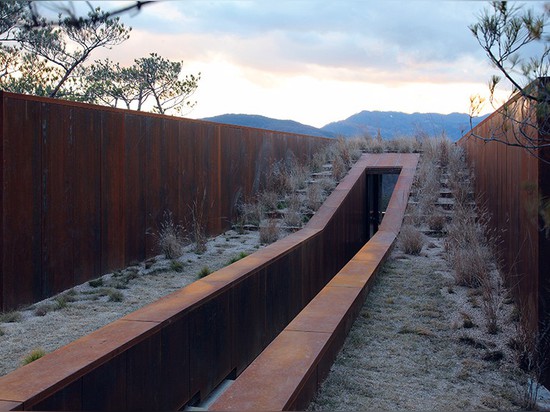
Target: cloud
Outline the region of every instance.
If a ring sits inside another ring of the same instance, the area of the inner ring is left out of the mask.
[[[344,0],[280,0],[276,2],[265,0],[188,0],[184,1],[165,1],[146,7],[135,17],[124,16],[125,23],[134,27],[130,40],[112,51],[111,58],[129,64],[136,58],[155,52],[173,60],[183,60],[185,73],[203,73],[197,94],[199,117],[227,112],[247,112],[294,119],[316,124],[345,117],[364,109],[416,111],[466,111],[470,94],[486,88],[485,82],[492,73],[485,56],[467,27],[489,3],[476,1]]]
[[[464,60],[468,56],[483,57],[467,26],[484,4],[479,2],[391,1],[317,1],[311,0],[293,1],[283,0],[278,2],[262,1],[168,1],[147,7],[135,19],[137,30],[146,31],[152,39],[168,35],[179,39],[177,44],[189,50],[191,59],[206,54],[222,56],[232,62],[260,70],[292,72],[306,69],[311,66],[368,71],[402,72],[415,77],[430,66],[446,65]],[[127,19],[130,25],[133,19]]]

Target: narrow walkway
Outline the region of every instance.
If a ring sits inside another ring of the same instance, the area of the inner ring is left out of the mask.
[[[521,376],[514,365],[513,355],[507,346],[510,330],[504,330],[495,335],[483,335],[484,321],[470,308],[471,303],[458,300],[459,291],[453,285],[448,265],[443,256],[443,239],[429,238],[427,250],[420,256],[405,255],[399,250],[395,250],[381,272],[329,375],[309,409],[318,410],[466,410],[492,409],[503,410],[518,409],[524,392]],[[511,315],[512,305],[502,305],[502,320]],[[464,319],[466,315],[473,320],[473,328],[465,328]],[[502,352],[504,359],[498,359]]]
[[[446,167],[439,167],[440,162],[432,159],[433,164],[421,163],[418,189],[420,193],[409,204],[411,217],[425,233],[425,243],[420,255],[405,254],[401,246],[395,249],[379,274],[377,280],[327,378],[308,409],[315,410],[524,410],[527,404],[527,377],[516,365],[515,354],[509,345],[516,336],[516,314],[511,300],[501,287],[495,292],[499,302],[497,333],[489,334],[483,310],[484,300],[480,289],[458,286],[447,258],[444,233],[426,227],[425,219],[437,215],[453,218],[453,199]],[[419,200],[432,199],[432,204],[419,205]],[[491,275],[496,280],[498,275],[493,264]]]

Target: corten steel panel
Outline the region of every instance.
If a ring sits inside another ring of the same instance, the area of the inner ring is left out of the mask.
[[[269,340],[273,339],[288,323],[291,318],[292,311],[291,302],[292,287],[293,285],[292,278],[294,274],[289,253],[280,257],[273,262],[266,276],[266,288],[268,291],[266,298],[266,322],[268,326],[267,334]]]
[[[124,118],[125,126],[124,179],[125,226],[125,244],[126,262],[136,261],[140,261],[144,259],[148,256],[144,234],[147,232],[146,219],[146,179],[146,122],[145,117],[131,114],[127,114]]]
[[[252,195],[252,185],[254,180],[245,175],[246,172],[250,174],[255,172],[254,167],[251,167],[251,153],[255,153],[257,141],[252,141],[247,137],[246,141],[244,136],[244,131],[240,130],[230,133],[224,133],[220,140],[221,147],[220,156],[220,178],[223,182],[220,194],[223,198],[228,200],[228,202],[222,202],[226,205],[226,209],[225,215],[229,221],[236,215],[237,211],[235,207],[238,201],[250,201],[249,197]]]
[[[157,118],[147,118],[146,123],[146,184],[146,226],[149,233],[158,233],[165,218],[167,212],[166,207],[165,194],[163,190],[162,173],[162,164],[165,148],[164,123]],[[156,241],[154,235],[146,237],[147,253],[156,253],[160,252],[156,248]],[[173,217],[177,220],[177,215]]]
[[[41,296],[45,297],[50,296],[57,292],[62,291],[74,285],[73,272],[74,262],[73,235],[76,224],[74,220],[74,203],[73,196],[75,185],[75,175],[74,136],[71,126],[72,111],[70,107],[42,104],[42,180],[43,184],[42,203],[43,224],[42,251],[42,273],[43,279]]]
[[[550,234],[542,231],[539,237],[539,242],[538,247],[539,253],[538,257],[539,273],[539,317],[543,328],[547,328],[550,324]],[[546,199],[550,199],[550,149],[546,148],[538,153],[544,161],[539,162],[539,189],[542,197]],[[550,387],[550,368],[546,368],[544,375],[541,380],[546,387]],[[550,353],[550,342],[545,341],[546,347],[539,348],[541,353]],[[548,139],[548,136],[541,137]]]
[[[4,282],[4,213],[4,139],[4,96],[2,91],[0,91],[0,168],[0,289],[1,287],[0,296],[0,310],[4,311],[4,293],[5,289]],[[7,403],[3,406],[7,409]]]
[[[539,169],[541,162],[522,149],[493,142],[486,143],[467,135],[460,142],[466,149],[470,163],[474,169],[477,196],[479,203],[486,206],[491,216],[489,223],[490,227],[501,239],[499,258],[504,268],[503,272],[507,281],[507,285],[512,287],[516,299],[520,304],[524,313],[529,314],[532,327],[536,328],[538,323],[537,310],[541,295],[541,286],[538,282],[540,274],[548,272],[547,268],[538,265],[540,234],[537,227],[537,208],[540,185]],[[489,138],[492,133],[503,133],[502,118],[497,112],[473,130],[477,134]],[[512,128],[508,128],[506,138],[510,141],[514,140]]]
[[[74,179],[75,187],[73,191],[74,208],[73,209],[75,226],[73,239],[75,256],[74,263],[74,278],[77,285],[89,279],[97,277],[101,274],[101,131],[102,125],[100,112],[92,111],[74,106],[72,114],[73,122],[72,126],[76,164],[74,172]]]
[[[34,404],[24,403],[24,410],[49,411],[67,411],[82,410],[82,384],[81,380],[77,380],[56,393],[40,402]]]
[[[0,400],[0,411],[8,411],[19,410],[23,410],[23,407],[22,403],[18,402],[14,402],[6,400]]]
[[[304,382],[304,371],[309,369],[311,365],[326,345],[330,335],[326,333],[283,331],[243,373],[239,379],[234,382],[229,390],[222,394],[218,400],[211,406],[209,410],[237,410],[241,411],[250,410],[286,410],[293,401],[295,389],[300,387]],[[269,367],[265,367],[262,357],[268,359]],[[254,381],[256,390],[252,391],[249,386]]]
[[[311,302],[286,326],[285,330],[291,331],[320,332],[332,334],[336,333],[339,328],[343,326],[343,321],[359,295],[361,291],[362,287],[333,287],[329,285],[323,288]]]
[[[197,193],[197,182],[195,179],[195,171],[198,166],[195,164],[196,156],[194,149],[198,141],[204,137],[199,133],[205,126],[198,124],[185,122],[180,124],[179,144],[183,151],[179,155],[181,167],[182,183],[181,190],[182,196],[180,200],[180,208],[177,212],[178,221],[184,223],[192,205],[193,198]]]
[[[190,393],[192,397],[199,393],[201,400],[205,398],[222,380],[230,374],[233,368],[231,364],[232,356],[231,327],[231,302],[229,293],[222,293],[203,302],[200,307],[190,312],[188,316],[189,320],[190,381]]]
[[[304,305],[312,299],[324,285],[323,279],[318,275],[324,271],[323,256],[325,256],[325,250],[323,247],[322,234],[317,234],[304,241],[304,247],[302,251],[302,305]]]
[[[231,322],[232,346],[232,365],[235,365],[237,375],[241,373],[265,347],[269,342],[267,334],[267,330],[271,327],[266,321],[266,285],[267,269],[256,270],[253,275],[248,277],[231,288],[231,300],[233,315]]]
[[[158,332],[158,324],[147,322],[132,322],[119,320],[114,322],[47,355],[0,378],[0,399],[7,399],[24,402],[29,405],[34,405],[48,398],[99,367],[112,361],[112,359],[145,338]]]
[[[210,167],[216,169],[215,164],[211,164],[217,159],[217,154],[215,155],[211,149],[211,145],[215,134],[215,127],[203,127],[200,131],[200,137],[195,142],[194,155],[195,159],[194,180],[196,183],[196,191],[190,194],[189,201],[189,207],[195,207],[195,202],[197,210],[202,212],[206,217],[210,213],[212,206],[213,194],[208,192],[210,187],[209,183],[211,176]],[[215,223],[215,219],[208,219],[206,228],[209,233],[213,233],[213,226]],[[187,218],[191,218],[190,212]]]
[[[189,350],[189,323],[185,315],[167,325],[162,329],[161,363],[160,370],[161,387],[159,392],[160,400],[158,410],[180,410],[184,403],[191,397],[189,385],[190,379],[189,371],[190,358],[191,354]]]
[[[104,364],[82,377],[80,382],[82,395],[82,410],[96,411],[113,410],[128,410],[128,394],[126,390],[126,386],[128,377],[127,356],[123,354],[118,356],[114,357]]]
[[[162,400],[160,396],[162,385],[170,383],[162,381],[161,368],[162,363],[170,360],[161,358],[162,353],[161,349],[162,345],[161,339],[162,333],[159,332],[149,337],[128,350],[126,353],[126,387],[126,404],[124,409],[129,410],[144,410],[148,411],[161,410]]]
[[[184,315],[188,312],[196,309],[205,301],[222,293],[224,290],[229,288],[229,282],[224,285],[220,285],[216,282],[210,282],[206,279],[202,279],[192,283],[187,286],[161,298],[121,318],[121,321],[144,322],[158,323],[161,327],[167,322],[172,322]]]
[[[211,216],[216,218],[208,218],[206,223],[207,225],[206,229],[208,234],[215,234],[220,233],[230,227],[229,220],[229,215],[226,207],[230,204],[231,200],[222,196],[222,187],[225,183],[222,178],[221,161],[222,152],[221,147],[220,128],[215,128],[210,139],[209,148],[210,154],[209,158],[208,177],[208,183],[206,187],[207,193],[207,207],[206,216]]]
[[[180,216],[183,209],[183,199],[182,185],[183,173],[182,160],[180,153],[182,152],[181,141],[179,137],[179,122],[170,119],[164,122],[164,142],[166,146],[166,152],[165,157],[162,162],[162,183],[164,187],[164,191],[166,196],[166,205],[175,216]]]
[[[124,231],[125,225],[124,166],[125,140],[124,127],[124,118],[122,114],[117,113],[103,112],[102,117],[101,146],[101,238],[101,267],[102,273],[106,273],[109,269],[116,269],[125,266],[125,235]]]
[[[64,247],[61,256],[52,255],[54,249],[50,244],[58,243],[54,236],[57,230],[71,235],[74,241],[73,270],[75,281],[81,282],[132,261],[157,252],[154,237],[149,234],[156,231],[166,211],[171,210],[177,222],[189,220],[191,203],[206,191],[205,209],[209,211],[208,222],[209,229],[216,232],[229,227],[240,185],[250,194],[259,188],[260,182],[271,162],[287,155],[289,149],[308,151],[328,143],[328,139],[273,133],[260,130],[170,117],[4,93],[4,117],[8,117],[2,127],[5,137],[15,130],[21,137],[17,143],[40,140],[41,126],[38,115],[27,116],[34,110],[38,113],[40,105],[60,112],[60,117],[52,120],[61,127],[45,127],[46,136],[59,134],[68,136],[67,147],[60,147],[64,152],[72,150],[74,161],[64,155],[57,163],[47,152],[43,157],[40,144],[31,144],[24,159],[29,162],[20,169],[31,167],[34,174],[31,190],[32,202],[41,205],[42,185],[42,160],[55,169],[56,182],[69,175],[74,183],[61,189],[51,186],[45,193],[59,199],[63,194],[73,198],[73,202],[52,206],[48,203],[49,210],[57,210],[54,215],[43,217],[35,207],[32,218],[17,220],[30,223],[32,230],[24,239],[34,239],[41,247],[30,247],[32,256],[28,256],[29,269],[22,271],[27,282],[25,293],[34,296],[44,290],[56,290],[56,285],[41,285],[42,236],[48,248],[45,258],[49,262],[70,263],[70,255]],[[234,136],[244,157],[238,156],[242,169],[237,176],[221,164],[233,154],[222,145],[225,135]],[[52,227],[64,214],[79,224],[75,227],[61,225],[47,235],[41,232],[45,225]],[[2,268],[10,265],[10,256],[25,251],[24,246],[12,253],[11,244],[3,243]],[[11,161],[4,160],[2,178],[3,189],[11,184]],[[3,222],[14,220],[10,214],[13,206],[7,203],[8,193],[3,190]],[[2,145],[3,159],[8,159],[12,143],[5,138]],[[12,228],[8,223],[2,230],[2,240],[13,239]],[[227,187],[225,179],[229,177],[239,188]],[[12,306],[22,301],[14,291]],[[9,129],[14,122],[27,126]],[[25,107],[12,109],[10,101]],[[307,157],[312,153],[299,153],[296,157]],[[20,200],[16,208],[21,213],[26,209],[19,206]],[[6,291],[13,280],[6,280]],[[19,198],[26,192],[20,189]],[[26,284],[19,279],[18,284],[22,286]],[[59,239],[60,245],[67,242]]]
[[[41,187],[41,118],[39,103],[15,99],[4,94],[3,103],[4,113],[16,113],[16,116],[5,116],[3,123],[3,195],[2,262],[4,310],[40,299],[42,287],[41,248],[41,212],[42,208]]]

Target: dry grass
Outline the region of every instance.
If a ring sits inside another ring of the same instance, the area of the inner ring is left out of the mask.
[[[284,224],[292,228],[298,228],[302,226],[304,217],[301,210],[301,199],[295,194],[288,199],[287,207],[284,213],[283,220]]]
[[[270,190],[264,191],[259,194],[258,198],[259,207],[264,214],[278,209],[279,200],[282,195]]]
[[[259,231],[259,240],[261,244],[269,244],[274,242],[278,240],[280,233],[279,228],[277,224],[277,220],[270,218],[265,225],[260,226]]]
[[[244,225],[258,226],[263,218],[263,206],[261,202],[249,202],[245,203],[241,203],[238,207],[238,218],[237,225],[241,230],[241,232]]]
[[[429,215],[427,219],[427,223],[430,230],[438,232],[442,232],[445,228],[447,219],[445,215],[442,211],[436,210],[433,214]]]
[[[183,250],[188,241],[184,235],[184,231],[182,226],[174,222],[171,213],[167,212],[165,214],[163,222],[161,223],[159,231],[157,235],[157,242],[160,252],[165,255],[166,258],[171,259],[177,258],[183,254]]]
[[[0,313],[0,323],[14,323],[19,322],[22,318],[22,316],[20,312],[16,311],[7,311],[9,312],[4,312]]]
[[[445,139],[422,139],[423,152],[415,184],[416,195],[408,210],[408,224],[404,225],[398,238],[400,249],[406,253],[420,253],[419,228],[442,232],[444,238],[428,236],[424,253],[414,256],[392,252],[392,259],[385,264],[328,378],[309,409],[318,410],[432,410],[517,409],[524,405],[517,387],[522,387],[524,376],[514,368],[505,336],[511,336],[513,327],[502,319],[507,318],[511,305],[504,305],[500,279],[493,263],[492,246],[496,237],[484,234],[484,219],[480,211],[471,209],[470,186],[458,188],[464,192],[454,212],[455,218],[447,224],[445,214],[436,207],[443,177],[456,180],[461,185],[471,185],[462,151]],[[365,139],[365,146],[377,144],[376,149],[384,150],[380,139]]]
[[[325,199],[325,194],[323,189],[320,183],[316,182],[308,186],[306,190],[306,200],[305,204],[308,209],[312,211],[316,211],[321,206]]]
[[[26,365],[31,363],[37,360],[46,355],[46,352],[41,348],[37,348],[32,351],[22,359],[22,365]]]
[[[400,246],[404,253],[412,255],[416,255],[420,254],[425,243],[425,237],[418,229],[411,225],[403,225],[400,232],[398,237]]]
[[[191,230],[191,237],[194,243],[196,253],[201,254],[205,252],[206,248],[206,243],[208,239],[207,234],[207,220],[208,216],[207,205],[207,194],[205,189],[201,197],[197,197],[192,203],[190,207],[191,220],[190,224]]]

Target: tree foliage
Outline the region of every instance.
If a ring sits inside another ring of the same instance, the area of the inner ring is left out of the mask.
[[[81,18],[79,25],[74,25],[71,18],[60,15],[55,23],[49,23],[42,19],[39,25],[35,25],[37,17],[32,12],[32,2],[17,0],[7,0],[0,3],[0,23],[2,44],[0,50],[0,60],[3,69],[0,75],[0,85],[4,90],[53,97],[74,98],[75,94],[74,86],[76,69],[86,61],[94,50],[104,47],[110,48],[127,40],[131,29],[126,27],[116,18],[109,18],[108,14],[98,8],[90,10],[85,18]]]
[[[549,43],[550,38],[545,32],[549,10],[548,4],[540,14],[536,14],[533,10],[510,4],[505,1],[495,1],[479,17],[478,22],[468,27],[486,54],[491,64],[500,71],[501,76],[493,75],[489,82],[490,102],[504,118],[503,124],[489,136],[474,136],[487,141],[495,141],[512,146],[522,147],[537,155],[536,150],[550,146],[548,122],[546,120],[550,114],[550,82],[548,78],[550,48]],[[500,107],[496,107],[495,92],[504,77],[512,86],[512,94],[509,101]],[[473,115],[483,102],[479,97],[474,97],[471,102]]]
[[[149,1],[139,1],[108,13],[92,6],[90,2],[85,2],[89,8],[87,15],[81,17],[76,13],[73,2],[57,2],[52,6],[58,14],[56,20],[49,20],[41,14],[39,7],[49,3],[24,0],[0,0],[0,89],[13,92],[60,98],[138,110],[150,107],[155,112],[164,114],[170,111],[180,113],[185,108],[192,108],[195,104],[188,99],[196,89],[201,74],[182,76],[182,62],[174,62],[152,53],[147,57],[136,59],[131,67],[124,67],[108,59],[85,65],[96,48],[111,48],[127,40],[131,29],[122,24],[116,15],[134,10],[139,11],[143,5],[153,3]]]
[[[109,60],[97,61],[84,70],[81,77],[87,85],[84,100],[95,103],[104,104],[114,107],[121,105],[129,109],[142,110],[149,100],[152,105],[152,111],[157,113],[166,114],[171,111],[180,113],[186,108],[192,108],[196,103],[188,100],[197,88],[201,73],[188,75],[182,78],[182,62],[173,62],[152,52],[148,57],[136,59],[131,67],[122,67],[118,64]]]

